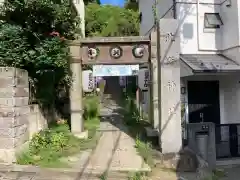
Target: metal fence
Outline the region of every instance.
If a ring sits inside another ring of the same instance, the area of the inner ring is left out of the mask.
[[[215,129],[216,133],[216,154],[217,158],[221,158],[238,157],[240,156],[240,124],[218,124],[220,125],[216,125]]]

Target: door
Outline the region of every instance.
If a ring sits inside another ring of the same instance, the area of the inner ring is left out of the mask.
[[[220,124],[220,116],[219,95],[219,81],[188,81],[188,97],[189,117],[189,123],[210,122],[212,122],[216,124]]]

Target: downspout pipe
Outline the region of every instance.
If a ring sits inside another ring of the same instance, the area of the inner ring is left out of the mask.
[[[200,52],[200,43],[199,30],[199,0],[197,0],[196,15],[197,13],[197,39],[198,49]]]

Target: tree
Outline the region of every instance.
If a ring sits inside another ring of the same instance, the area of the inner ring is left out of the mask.
[[[100,3],[101,5],[100,0],[84,0],[84,4],[87,5],[90,3],[96,3],[100,5]]]
[[[138,1],[136,0],[125,0],[125,5],[123,6],[127,9],[131,9],[135,11],[138,11],[139,7],[138,6]]]
[[[101,5],[94,3],[92,3],[86,6],[86,16],[85,14],[86,20],[85,18],[86,24],[86,36],[107,36],[105,37],[112,36],[134,36],[139,34],[139,16],[138,12],[136,12],[130,9],[121,8],[116,6],[106,5]]]
[[[35,96],[39,98],[38,101],[47,101],[47,103],[53,103],[49,101],[56,95],[55,89],[56,90],[59,84],[64,83],[69,84],[69,66],[68,62],[69,58],[69,54],[68,47],[65,40],[72,40],[81,32],[79,26],[80,22],[75,11],[74,12],[72,2],[68,0],[5,0],[4,4],[1,6],[0,13],[0,66],[10,66],[20,68],[27,70],[31,81],[36,88],[34,92],[36,92]],[[41,90],[48,88],[49,85],[49,92],[42,93]]]
[[[1,14],[0,19],[5,23],[7,23],[21,26],[24,30],[29,36],[28,39],[40,39],[44,38],[54,31],[59,33],[67,39],[74,39],[74,35],[80,30],[77,27],[80,22],[75,11],[73,11],[73,4],[68,0],[28,0],[24,1],[20,0],[6,0],[1,8]]]

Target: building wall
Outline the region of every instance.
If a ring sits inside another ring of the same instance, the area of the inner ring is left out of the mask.
[[[81,24],[82,36],[85,37],[85,8],[84,1],[82,0],[73,0],[73,2],[77,10],[79,16],[81,20]]]
[[[238,123],[240,123],[240,82],[239,80],[240,74],[236,74],[228,75],[224,74],[222,75],[207,75],[191,76],[183,78],[183,83],[184,81],[186,88],[187,86],[187,81],[191,80],[192,81],[211,81],[218,80],[219,82],[219,91],[220,111],[220,120],[221,124]],[[184,98],[186,99],[186,104],[187,102],[187,98]],[[187,93],[186,92],[186,97],[187,97]],[[187,120],[188,122],[188,117]]]
[[[240,40],[239,39],[239,27],[240,23],[239,12],[238,8],[240,5],[240,1],[234,0],[232,0],[232,7],[226,7],[226,5],[224,3],[221,7],[221,16],[224,24],[222,27],[222,48],[223,50],[234,47],[239,45]]]
[[[239,46],[240,42],[240,34],[239,36],[240,30],[239,28],[240,24],[240,17],[239,19],[240,12],[239,7],[240,9],[240,1],[238,0],[232,0],[232,6],[228,8],[227,6],[226,8],[226,1],[221,7],[221,14],[224,24],[222,27],[222,52],[223,54],[231,59],[232,59],[238,63],[240,63],[240,58],[239,60],[240,54],[240,50]]]
[[[140,34],[141,36],[145,36],[150,35],[151,30],[154,24],[154,15],[155,7],[154,9],[155,2],[155,0],[145,0],[139,0],[139,12],[142,13],[142,18],[140,26]],[[156,0],[156,1],[157,1],[157,15],[158,19],[163,18],[173,18],[173,2],[172,0]]]
[[[183,54],[210,53],[223,52],[223,54],[239,62],[240,49],[239,48],[240,43],[239,32],[239,27],[240,23],[239,12],[240,1],[236,0],[232,0],[232,7],[226,7],[227,1],[223,2],[222,0],[176,0],[176,7],[175,5],[176,13],[176,17],[179,21],[179,27],[181,43],[181,47],[180,52]],[[153,25],[153,13],[151,9],[154,4],[154,0],[147,1],[143,0],[140,0],[139,3],[140,12],[142,12],[142,20],[140,28],[140,34],[144,35],[148,34],[150,29]],[[204,28],[204,13],[219,13],[224,24],[218,29],[208,29]],[[158,18],[168,18],[173,17],[173,10],[167,12],[169,8],[173,5],[173,0],[159,0],[158,3],[158,12],[166,16],[158,16]]]
[[[197,0],[177,0],[176,9],[176,16],[180,23],[179,29],[180,33],[181,43],[181,53],[186,54],[209,53],[215,53],[216,50],[220,50],[222,45],[222,40],[221,36],[222,26],[218,29],[208,29],[204,28],[204,13],[212,13],[216,12],[220,13],[220,8],[219,1],[215,0],[199,0],[199,3],[197,3]]]

